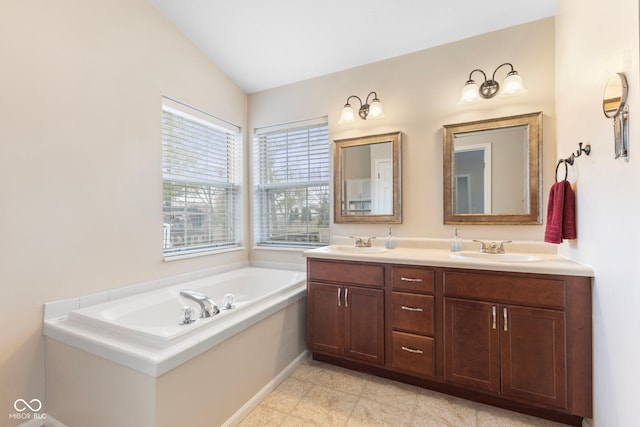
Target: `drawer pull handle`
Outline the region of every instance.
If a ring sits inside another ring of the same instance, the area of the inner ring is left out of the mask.
[[[413,278],[401,277],[401,281],[412,282],[422,282],[423,280],[424,279],[418,278]]]
[[[492,306],[492,329],[496,330],[496,306]]]
[[[401,308],[403,310],[414,312],[422,312],[423,310],[422,308],[418,308],[410,307],[402,305]]]
[[[400,348],[404,351],[411,353],[417,354],[421,354],[425,353],[421,350],[417,349],[412,349],[405,346],[403,346]]]

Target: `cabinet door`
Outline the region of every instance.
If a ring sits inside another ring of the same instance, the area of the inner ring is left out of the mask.
[[[444,325],[445,329],[444,338],[444,370],[445,380],[449,382],[495,392],[500,392],[499,340],[497,312],[498,308],[496,304],[445,298],[444,305]]]
[[[373,363],[384,364],[384,294],[382,290],[356,287],[346,287],[344,296],[345,320],[345,356]]]
[[[307,303],[308,312],[307,315],[307,326],[308,348],[313,351],[342,355],[344,350],[343,322],[344,316],[342,304],[342,297],[343,288],[338,286],[311,282],[308,284]]]
[[[501,328],[502,366],[502,394],[530,401],[562,408],[566,407],[565,327],[564,313],[560,311],[513,306],[502,306],[500,315],[502,322]]]

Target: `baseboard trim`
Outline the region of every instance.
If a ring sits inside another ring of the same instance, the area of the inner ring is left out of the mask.
[[[67,427],[67,426],[53,417],[47,414],[41,414],[46,417],[43,419],[35,419],[19,425],[19,427]]]

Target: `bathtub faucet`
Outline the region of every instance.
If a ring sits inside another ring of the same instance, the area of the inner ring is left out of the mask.
[[[205,295],[196,291],[186,289],[181,291],[180,290],[180,295],[192,300],[199,304],[202,313],[201,318],[212,317],[220,312],[218,307],[215,302]]]

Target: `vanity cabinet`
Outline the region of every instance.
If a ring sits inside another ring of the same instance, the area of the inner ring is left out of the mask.
[[[564,314],[558,311],[445,298],[444,306],[445,312],[445,381],[471,387],[560,408],[564,408],[566,404],[565,335]]]
[[[307,326],[307,334],[308,346],[311,351],[337,355],[374,364],[384,364],[384,266],[377,265],[319,261],[308,261]]]
[[[434,303],[434,271],[429,269],[395,266],[391,266],[391,317],[390,315],[392,368],[402,371],[432,378],[435,374]]]
[[[591,277],[406,265],[383,263],[353,262],[308,258],[308,347],[317,359],[474,400],[579,426],[581,417],[592,417],[592,368]]]
[[[565,286],[562,280],[479,273],[448,272],[444,272],[444,295],[445,355],[444,360],[445,380],[451,382],[497,393],[514,398],[560,408],[566,408],[566,369]]]

